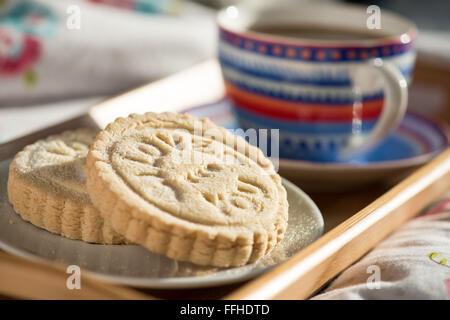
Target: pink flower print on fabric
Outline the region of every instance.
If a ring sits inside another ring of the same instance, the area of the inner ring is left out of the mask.
[[[448,297],[450,300],[450,278],[444,280],[444,284],[446,288]]]
[[[34,64],[41,54],[41,45],[38,39],[34,37],[25,34],[7,26],[0,26],[0,75],[14,75],[22,73],[30,68]]]

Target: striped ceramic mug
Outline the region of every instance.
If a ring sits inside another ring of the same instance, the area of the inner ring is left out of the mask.
[[[267,2],[256,2],[225,8],[218,14],[219,34],[219,56],[227,94],[234,103],[236,114],[243,128],[274,128],[280,130],[279,153],[281,157],[314,161],[339,161],[359,157],[372,148],[396,128],[406,111],[407,99],[407,87],[415,60],[413,42],[417,32],[415,26],[406,19],[392,13],[382,11],[379,17],[380,29],[369,29],[368,24],[369,15],[365,7],[334,4],[308,4],[297,2],[267,5]]]

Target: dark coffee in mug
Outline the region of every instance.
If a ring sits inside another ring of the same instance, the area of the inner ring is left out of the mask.
[[[388,34],[379,30],[354,30],[337,27],[333,28],[329,27],[325,28],[320,26],[306,25],[283,25],[255,25],[250,27],[249,30],[255,32],[262,33],[273,36],[279,36],[293,38],[316,40],[368,40],[385,38]]]

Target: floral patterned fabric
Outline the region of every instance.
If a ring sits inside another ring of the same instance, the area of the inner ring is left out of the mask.
[[[174,9],[182,0],[0,0],[0,107],[47,102],[70,98],[80,98],[115,94],[169,74],[215,55],[215,30],[214,12],[194,4],[183,6],[189,10]],[[74,20],[79,24],[74,27]]]
[[[34,74],[33,67],[40,57],[42,53],[42,42],[40,38],[50,36],[57,21],[56,17],[46,6],[36,3],[28,1],[17,1],[9,3],[5,1],[0,4],[1,9],[0,14],[0,76],[22,76],[27,84],[33,84]]]

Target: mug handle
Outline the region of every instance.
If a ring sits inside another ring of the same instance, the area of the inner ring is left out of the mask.
[[[340,151],[340,159],[349,159],[374,147],[384,138],[390,133],[397,128],[407,109],[408,93],[408,86],[406,80],[397,67],[390,63],[386,62],[379,58],[376,58],[368,62],[363,68],[368,66],[375,69],[383,78],[385,84],[384,89],[385,94],[384,105],[380,116],[375,126],[372,130],[366,137],[356,136],[351,137],[347,146]]]

